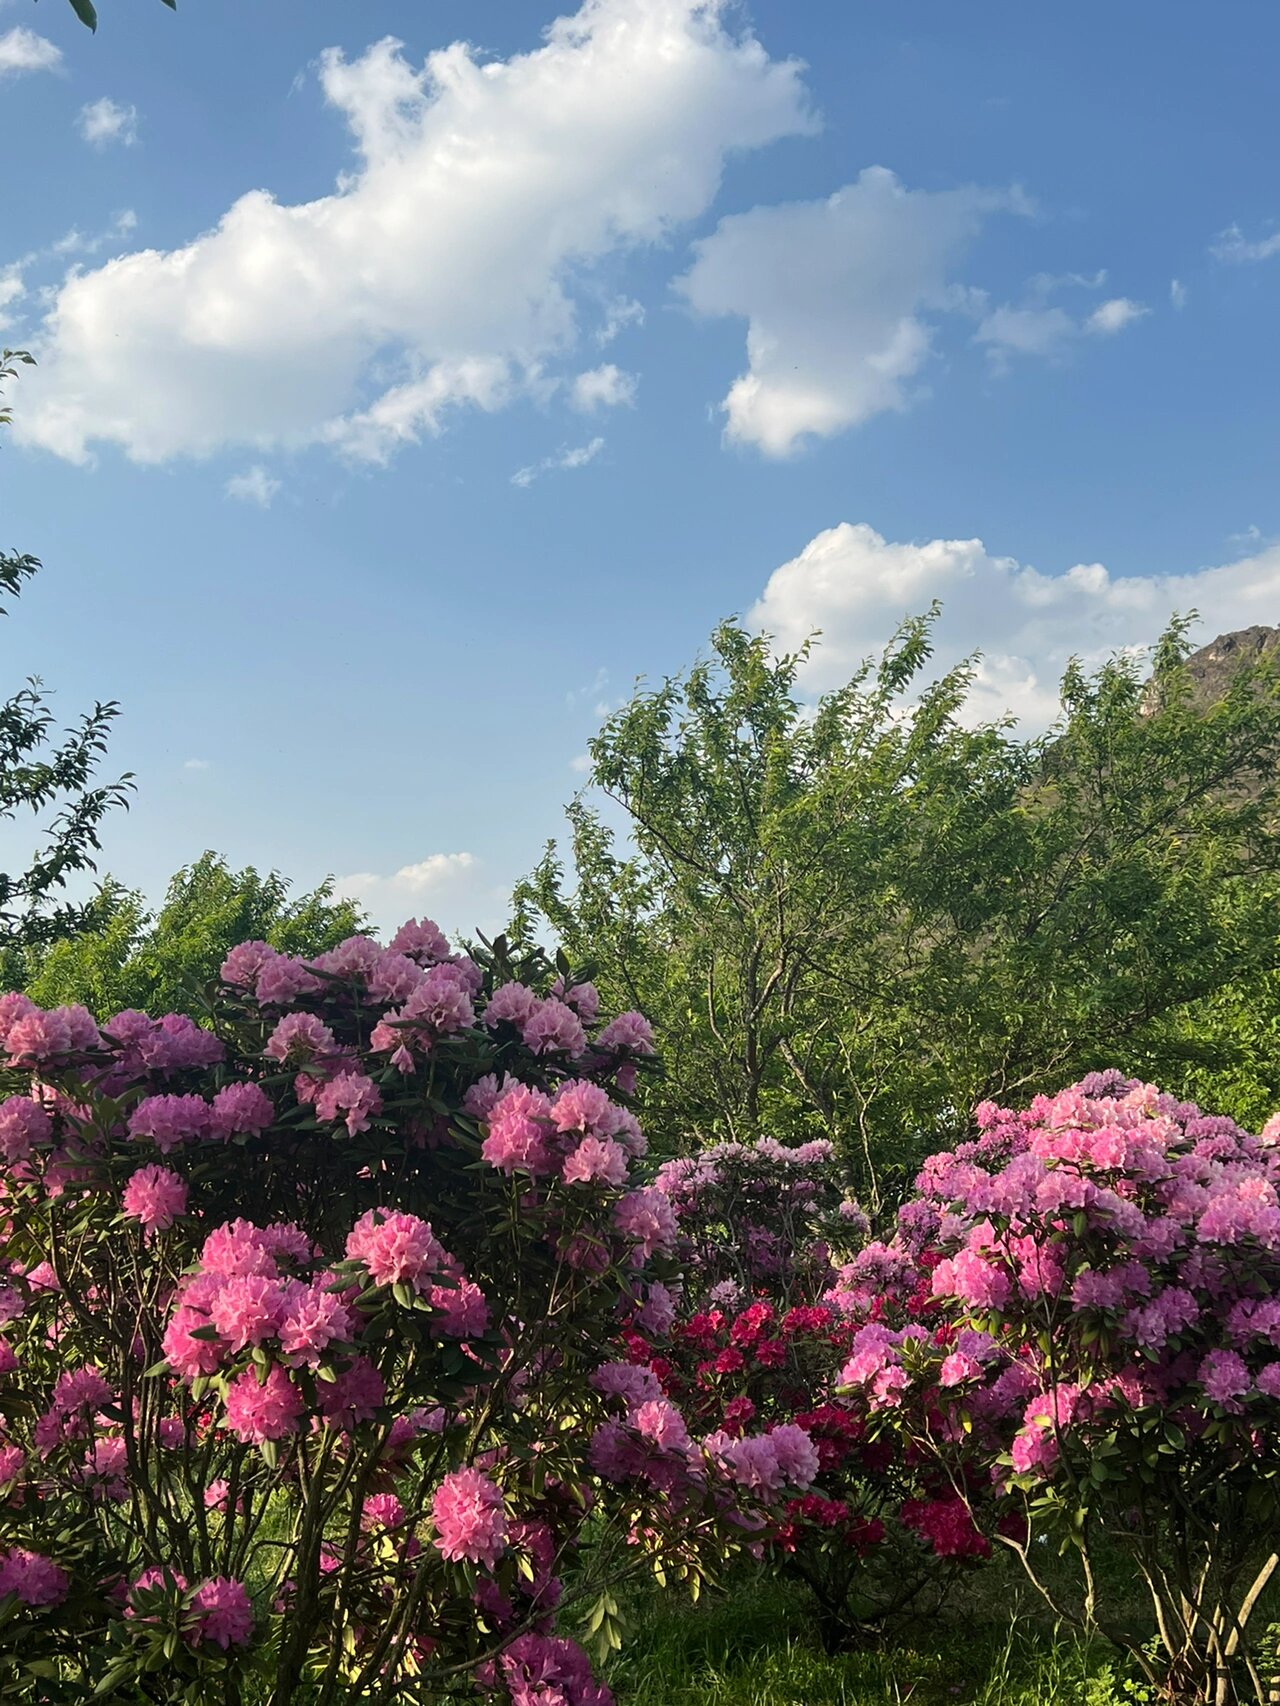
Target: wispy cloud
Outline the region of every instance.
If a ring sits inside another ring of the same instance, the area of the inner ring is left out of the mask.
[[[137,128],[138,114],[135,106],[118,104],[105,96],[82,107],[76,123],[81,137],[92,146],[102,150],[112,145],[131,146],[137,142]]]
[[[571,385],[570,398],[573,407],[582,413],[594,413],[602,409],[632,405],[635,399],[638,381],[637,376],[609,363],[578,374]]]
[[[1280,253],[1280,231],[1273,232],[1266,236],[1253,240],[1247,239],[1238,224],[1233,224],[1218,235],[1211,245],[1211,252],[1216,259],[1227,263],[1244,264],[1264,261]]]
[[[225,488],[226,495],[235,500],[254,504],[263,509],[268,509],[281,488],[281,481],[270,474],[262,464],[255,464],[243,472],[228,479]]]
[[[576,470],[586,466],[596,459],[605,446],[605,438],[597,436],[585,445],[564,449],[539,462],[520,469],[511,476],[511,483],[526,489],[547,472]]]

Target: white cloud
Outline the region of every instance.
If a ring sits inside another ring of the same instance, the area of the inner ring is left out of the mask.
[[[1108,336],[1113,335],[1149,314],[1150,310],[1144,305],[1124,297],[1106,300],[1090,314],[1084,325],[1085,331],[1091,334]]]
[[[583,753],[575,756],[570,762],[570,769],[577,774],[588,774],[592,767],[592,761],[589,753]]]
[[[1056,711],[1058,679],[1072,654],[1093,662],[1123,647],[1143,647],[1156,639],[1172,612],[1201,611],[1201,638],[1258,623],[1275,624],[1280,617],[1280,544],[1227,564],[1174,575],[1115,576],[1099,563],[1079,564],[1053,575],[988,552],[980,540],[934,540],[921,543],[890,543],[866,524],[841,524],[816,535],[796,558],[776,569],[749,615],[750,624],[773,635],[781,649],[792,650],[817,628],[824,634],[805,673],[806,687],[815,691],[841,682],[864,656],[879,653],[905,615],[923,613],[936,597],[943,609],[935,631],[935,662],[944,669],[975,650],[983,654],[969,708],[975,721],[1011,710],[1030,727],[1045,727]]]
[[[0,270],[0,329],[12,324],[14,316],[8,310],[25,295],[25,287],[20,266],[15,263]]]
[[[137,110],[135,106],[118,104],[106,96],[82,107],[77,121],[80,134],[85,141],[101,150],[113,144],[130,146],[137,142]]]
[[[61,65],[62,52],[52,42],[23,26],[16,26],[0,36],[0,78],[38,71],[53,71]]]
[[[605,446],[605,438],[596,437],[584,445],[564,449],[538,463],[521,468],[511,476],[511,483],[526,489],[545,473],[555,471],[572,471],[586,466],[596,459]]]
[[[387,38],[350,62],[335,48],[319,61],[322,92],[352,130],[359,162],[330,195],[299,205],[282,205],[264,188],[243,194],[214,229],[179,250],[136,252],[66,281],[45,326],[39,393],[23,411],[22,435],[70,459],[83,459],[95,442],[115,442],[140,463],[209,452],[229,443],[294,445],[328,439],[355,455],[386,456],[390,445],[436,430],[448,406],[498,407],[539,364],[570,352],[580,332],[577,291],[589,297],[594,261],[664,240],[711,205],[728,155],[813,128],[798,65],[771,61],[756,39],[726,28],[729,0],[585,0],[577,15],[554,22],[535,51],[484,63],[462,42],[433,53],[419,69]]]
[[[435,853],[416,863],[404,866],[390,876],[366,872],[356,873],[336,879],[335,891],[353,898],[368,899],[392,894],[406,898],[420,897],[444,887],[472,870],[477,862],[473,853],[465,852]]]
[[[1211,247],[1211,253],[1221,261],[1240,264],[1264,261],[1280,253],[1280,230],[1258,240],[1247,240],[1239,224],[1233,224],[1218,235]]]
[[[190,758],[184,762],[183,768],[188,771],[198,772],[210,770],[210,762],[206,760],[198,758]]]
[[[891,171],[875,166],[827,200],[762,207],[723,219],[713,234],[695,245],[695,264],[676,286],[695,310],[706,315],[734,315],[746,318],[748,371],[734,382],[723,402],[728,439],[756,445],[769,455],[787,456],[808,436],[828,437],[885,410],[902,410],[910,400],[910,385],[929,355],[934,330],[924,314],[961,305],[948,279],[987,214],[1024,206],[1019,195],[969,187],[939,192],[907,191]]]
[[[1187,287],[1177,278],[1171,280],[1169,290],[1171,306],[1176,310],[1181,311],[1186,305],[1188,297]]]
[[[1040,274],[1030,281],[1022,304],[1003,304],[985,313],[974,335],[974,341],[985,348],[994,371],[1006,372],[1013,356],[1037,357],[1058,360],[1082,337],[1115,335],[1151,312],[1146,306],[1126,297],[1109,298],[1086,315],[1073,314],[1051,299],[1062,288],[1100,290],[1108,277],[1104,268],[1093,275],[1070,274],[1059,276]]]
[[[634,403],[638,381],[637,376],[609,363],[578,374],[573,382],[570,395],[573,407],[584,413],[592,413],[602,408],[610,408]]]
[[[619,296],[608,305],[604,321],[595,334],[595,341],[602,347],[612,342],[627,328],[633,326],[643,326],[646,317],[643,305],[639,301]]]
[[[271,475],[262,464],[255,464],[240,474],[231,477],[226,484],[225,491],[227,496],[237,500],[255,504],[264,509],[268,508],[281,487],[280,480]]]

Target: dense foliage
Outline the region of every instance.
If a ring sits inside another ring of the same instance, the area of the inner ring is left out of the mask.
[[[108,879],[95,898],[90,921],[74,935],[43,949],[9,953],[2,962],[7,985],[22,989],[41,1005],[83,1004],[101,1019],[123,1009],[201,1011],[225,957],[237,943],[259,938],[280,951],[305,958],[325,952],[361,928],[362,916],[354,903],[334,897],[331,882],[291,899],[287,880],[275,871],[262,875],[251,867],[234,872],[220,856],[208,851],[173,877],[158,911],[150,911],[141,894]]]
[[[1185,629],[1175,625],[1157,649],[1150,681],[1133,658],[1116,658],[1091,675],[1074,666],[1063,681],[1060,722],[1039,739],[962,721],[969,671],[964,665],[928,685],[929,621],[909,622],[884,658],[808,708],[798,694],[803,655],[773,657],[766,640],[728,623],[714,635],[711,660],[632,698],[592,742],[593,783],[625,811],[629,850],[585,796],[573,803],[570,871],[554,846],[515,897],[520,928],[548,927],[576,958],[598,963],[604,994],[649,1012],[663,1035],[667,1073],[650,1100],[648,1126],[658,1143],[833,1138],[873,1208],[891,1179],[963,1130],[963,1110],[984,1099],[1030,1093],[1100,1065],[1133,1063],[1177,1086],[1228,1068],[1256,1102],[1280,1090],[1280,1057],[1274,1025],[1197,1024],[1198,1009],[1233,989],[1254,1002],[1280,964],[1275,918],[1280,853],[1273,827],[1280,773],[1280,664],[1272,653],[1249,662],[1217,704],[1202,704],[1187,677]]]

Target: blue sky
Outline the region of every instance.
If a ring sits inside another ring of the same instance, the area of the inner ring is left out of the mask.
[[[721,616],[738,611],[787,642],[824,630],[809,684],[817,691],[934,597],[944,599],[938,661],[985,651],[972,712],[1045,720],[1064,658],[1149,643],[1173,609],[1199,608],[1203,634],[1279,617],[1280,187],[1271,85],[1280,17],[1267,1],[1065,6],[591,0],[574,16],[529,0],[184,0],[177,15],[145,0],[102,0],[96,38],[57,0],[0,0],[0,107],[23,164],[6,182],[0,339],[36,350],[0,460],[3,539],[47,564],[4,632],[12,676],[42,674],[69,715],[93,697],[122,701],[113,760],[138,774],[137,804],[107,830],[104,867],[151,892],[206,846],[312,883],[328,872],[348,880],[382,924],[424,910],[451,928],[499,923],[510,886],[557,829],[590,733],[635,677],[681,668]]]

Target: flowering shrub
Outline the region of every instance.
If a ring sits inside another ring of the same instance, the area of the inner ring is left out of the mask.
[[[634,1175],[645,1141],[626,1100],[654,1045],[639,1014],[600,1023],[595,991],[530,959],[513,967],[502,944],[481,962],[453,954],[434,924],[412,922],[385,948],[360,936],[307,963],[248,942],[228,955],[203,1028],[185,1016],[122,1012],[99,1027],[83,1008],[42,1011],[20,994],[0,998],[0,1155],[6,1161],[0,1306],[0,1692],[7,1698],[139,1697],[159,1701],[429,1700],[470,1676],[490,1698],[523,1706],[603,1706],[610,1696],[553,1617],[622,1571],[653,1567],[695,1578],[704,1560],[754,1543],[769,1502],[807,1488],[813,1467],[800,1439],[697,1438],[648,1372],[600,1361],[621,1320],[658,1322],[670,1305],[676,1220],[668,1197]],[[609,1597],[590,1616],[602,1645],[615,1638]]]
[[[627,1337],[628,1354],[645,1360],[691,1422],[734,1436],[751,1427],[803,1431],[814,1452],[815,1472],[810,1490],[781,1504],[766,1530],[771,1563],[802,1579],[813,1596],[821,1635],[831,1649],[874,1635],[895,1615],[939,1601],[961,1563],[988,1556],[990,1548],[930,1455],[912,1446],[904,1452],[873,1436],[868,1423],[834,1398],[837,1378],[863,1325],[874,1322],[879,1333],[936,1311],[927,1268],[904,1250],[887,1255],[874,1244],[833,1269],[833,1250],[848,1253],[866,1241],[867,1217],[840,1189],[830,1144],[814,1141],[792,1150],[765,1139],[751,1147],[724,1143],[695,1157],[664,1163],[655,1180],[675,1207],[686,1285],[670,1335],[653,1342],[634,1329]]]
[[[930,1290],[946,1315],[941,1332],[917,1323],[895,1332],[870,1323],[856,1335],[841,1381],[857,1414],[951,1467],[956,1498],[972,1506],[971,1487],[953,1470],[957,1448],[987,1450],[1000,1508],[1018,1522],[1003,1535],[1050,1598],[1029,1540],[1055,1529],[1081,1569],[1081,1601],[1067,1610],[1129,1648],[1150,1679],[1177,1698],[1221,1702],[1267,1696],[1250,1652],[1249,1619],[1277,1565],[1275,1535],[1280,1508],[1280,1131],[1269,1126],[1260,1137],[1109,1071],[1013,1114],[986,1103],[977,1110],[978,1140],[926,1162],[888,1262],[923,1244],[935,1250]],[[1100,1536],[1128,1552],[1149,1591],[1157,1629],[1154,1660],[1141,1638],[1115,1626],[1097,1599],[1094,1551]]]
[[[654,1184],[668,1196],[678,1219],[680,1260],[693,1277],[699,1298],[714,1308],[735,1310],[759,1290],[780,1304],[816,1301],[832,1278],[831,1251],[862,1242],[869,1225],[859,1205],[842,1191],[832,1144],[818,1139],[792,1148],[765,1137],[752,1145],[721,1142],[694,1155],[665,1162],[658,1170]]]

